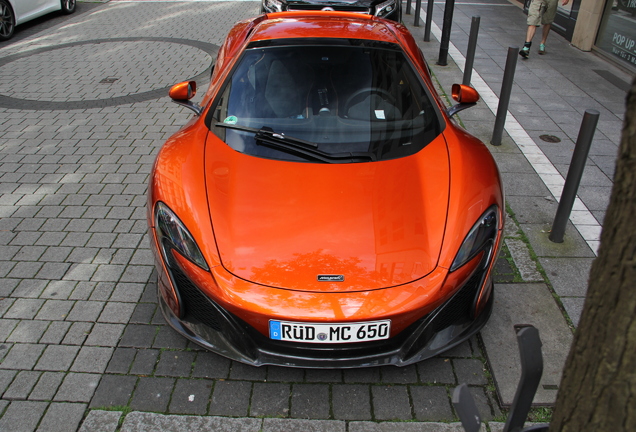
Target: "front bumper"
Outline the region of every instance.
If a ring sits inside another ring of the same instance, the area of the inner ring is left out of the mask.
[[[482,328],[487,321],[492,310],[493,298],[492,291],[484,308],[477,317],[473,317],[474,303],[486,276],[484,271],[476,271],[451,298],[432,312],[421,318],[394,337],[382,341],[346,344],[311,344],[274,341],[263,335],[238,317],[223,308],[204,295],[175,262],[168,265],[185,312],[182,318],[178,318],[166,303],[160,291],[159,300],[161,309],[167,322],[180,334],[209,350],[234,360],[255,366],[272,365],[313,368],[348,368],[386,365],[405,366],[434,356],[463,342]],[[491,284],[490,278],[486,283]]]

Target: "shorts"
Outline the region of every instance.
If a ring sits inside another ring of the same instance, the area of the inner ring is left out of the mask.
[[[558,0],[532,0],[532,1],[529,7],[528,14],[527,25],[532,26],[537,26],[551,24],[554,20],[558,5]]]

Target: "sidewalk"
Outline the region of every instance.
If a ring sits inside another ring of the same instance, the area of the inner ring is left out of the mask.
[[[0,49],[0,413],[0,431],[145,431],[149,430],[316,431],[462,431],[449,399],[454,386],[467,382],[490,432],[502,430],[505,419],[500,407],[510,403],[519,376],[514,324],[534,324],[541,331],[546,367],[536,403],[551,405],[583,302],[589,270],[608,199],[626,95],[603,76],[629,82],[627,75],[590,53],[581,53],[553,32],[548,41],[548,54],[519,62],[502,146],[489,146],[503,174],[509,213],[504,252],[497,265],[496,304],[492,319],[481,335],[438,357],[409,367],[314,371],[271,367],[252,368],[206,352],[172,332],[157,310],[152,258],[145,242],[145,186],[154,155],[165,139],[187,121],[191,114],[163,97],[174,82],[196,77],[204,87],[214,53],[235,21],[259,14],[260,2],[136,2],[110,1]],[[458,115],[464,127],[489,143],[508,46],[523,44],[525,17],[519,7],[503,0],[456,3],[448,67],[436,66],[439,41],[419,42],[441,91],[449,95],[451,84],[461,81],[471,15],[482,15],[473,83],[484,101]],[[568,227],[565,244],[553,245],[547,237],[582,116],[586,108],[599,109],[601,116],[581,187],[573,224]],[[403,18],[418,41],[422,41],[424,26],[413,28],[413,15]],[[436,4],[433,21],[441,27],[443,4]],[[547,143],[538,138],[545,133],[560,138],[560,143]]]

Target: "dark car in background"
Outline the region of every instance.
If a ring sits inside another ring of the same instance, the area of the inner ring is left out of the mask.
[[[290,11],[309,11],[322,10],[335,11],[354,12],[372,15],[382,18],[389,19],[397,22],[401,22],[402,15],[401,2],[398,0],[339,0],[335,1],[325,0],[262,0],[262,12],[266,13]]]

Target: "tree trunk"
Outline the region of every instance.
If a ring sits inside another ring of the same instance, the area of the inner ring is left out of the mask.
[[[580,322],[567,360],[549,431],[612,431],[636,431],[636,78],[627,97],[627,107],[611,197],[603,226],[599,255],[592,265],[587,296]]]

